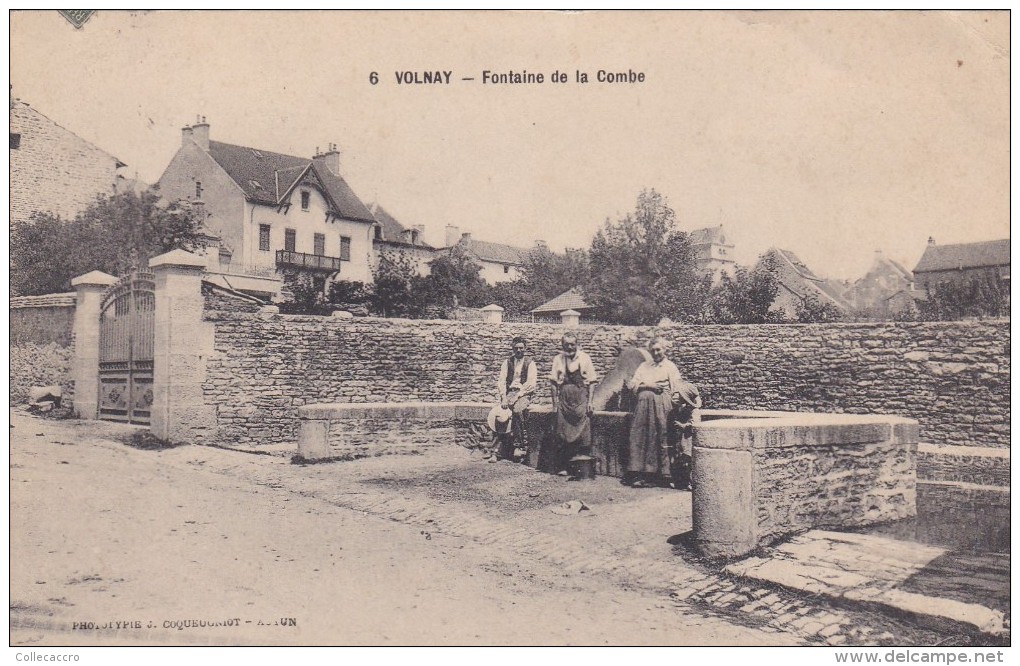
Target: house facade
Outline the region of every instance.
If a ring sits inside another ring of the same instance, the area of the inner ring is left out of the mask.
[[[436,250],[423,239],[425,231],[424,224],[407,227],[398,221],[378,203],[373,203],[368,208],[377,222],[373,230],[373,241],[374,261],[385,254],[401,255],[413,263],[419,276],[428,275],[430,268],[430,262],[436,257]]]
[[[64,219],[71,219],[94,202],[99,195],[114,195],[124,180],[121,171],[125,164],[115,157],[53,121],[23,101],[12,97],[10,101],[10,172],[10,214],[12,222],[28,220],[34,212],[46,212],[58,215]]]
[[[461,233],[459,228],[449,224],[446,228],[446,249],[458,245],[465,249],[468,253],[482,268],[480,275],[488,284],[511,281],[522,276],[522,269],[528,256],[529,250],[510,245],[473,239],[471,233]]]
[[[868,271],[863,277],[855,281],[846,294],[846,298],[856,312],[867,315],[871,318],[880,319],[887,318],[899,310],[889,310],[890,305],[900,309],[913,302],[910,295],[914,281],[913,274],[899,263],[885,256],[882,251],[878,250]],[[897,299],[889,300],[894,294],[902,294]]]
[[[962,282],[981,277],[990,277],[1006,281],[1010,280],[1010,239],[960,244],[937,245],[934,238],[929,238],[927,247],[913,272],[916,285],[922,289],[929,289],[941,282]]]
[[[372,281],[373,241],[378,221],[340,175],[340,151],[333,145],[310,159],[210,140],[210,126],[203,117],[195,125],[182,128],[182,143],[157,183],[160,192],[166,199],[199,202],[204,211],[207,234],[219,239],[219,252],[210,253],[210,272],[219,275],[232,288],[262,296],[278,293],[281,277],[289,271],[309,272],[324,285],[328,280]]]

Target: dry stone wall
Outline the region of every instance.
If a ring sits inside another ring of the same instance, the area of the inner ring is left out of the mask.
[[[601,377],[612,367],[622,347],[644,343],[654,331],[675,341],[672,357],[684,374],[701,388],[707,408],[893,414],[919,420],[922,443],[1009,448],[1009,321],[979,322],[750,326],[676,326],[660,329],[612,326],[586,326],[576,329],[583,349],[590,353]],[[551,324],[502,324],[362,318],[350,319],[237,312],[234,301],[207,295],[205,317],[215,328],[214,352],[206,359],[205,400],[218,408],[214,437],[224,444],[280,443],[297,440],[297,406],[322,402],[491,401],[495,396],[495,377],[515,335],[527,337],[541,377],[547,374],[564,328]],[[542,389],[537,401],[548,403],[548,393]]]

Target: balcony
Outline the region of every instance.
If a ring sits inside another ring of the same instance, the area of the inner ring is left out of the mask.
[[[279,249],[276,253],[276,264],[278,268],[294,268],[314,271],[337,272],[341,271],[341,258],[333,257]]]

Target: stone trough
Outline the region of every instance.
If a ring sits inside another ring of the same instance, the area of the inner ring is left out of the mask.
[[[701,423],[695,428],[693,443],[693,501],[694,539],[703,555],[737,558],[791,534],[813,528],[853,528],[910,517],[916,514],[916,460],[918,423],[910,419],[887,416],[724,410],[701,410]],[[438,446],[458,445],[473,449],[487,448],[492,440],[484,421],[491,404],[468,402],[429,403],[323,403],[299,407],[300,429],[298,453],[306,461],[344,460],[371,456],[421,453]],[[625,472],[628,413],[597,410],[593,424],[593,453],[598,474],[620,477]],[[548,407],[536,406],[528,413],[529,453],[526,463],[542,471],[554,471],[556,452],[551,436],[552,413]]]

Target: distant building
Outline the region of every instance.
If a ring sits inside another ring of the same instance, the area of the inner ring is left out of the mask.
[[[373,203],[368,208],[377,222],[373,231],[373,249],[376,260],[384,253],[392,253],[399,254],[408,258],[415,263],[419,275],[423,276],[429,273],[429,264],[436,255],[436,249],[424,242],[424,225],[415,225],[409,228],[405,226],[398,221],[378,203]]]
[[[529,250],[505,244],[486,241],[475,240],[470,233],[461,233],[458,227],[449,224],[446,228],[446,250],[456,245],[463,247],[482,267],[480,275],[487,283],[492,284],[514,280],[521,276],[521,270],[528,256]]]
[[[203,117],[195,125],[182,128],[182,144],[158,181],[159,192],[168,200],[202,201],[207,212],[206,227],[211,235],[218,236],[228,252],[220,254],[220,262],[213,260],[210,269],[227,276],[228,286],[262,296],[278,292],[283,271],[310,272],[321,285],[332,279],[371,282],[376,228],[381,225],[340,174],[340,152],[334,144],[311,159],[210,140],[210,126]]]
[[[717,226],[697,229],[690,232],[690,237],[696,254],[698,269],[712,273],[713,281],[717,281],[722,274],[732,275],[735,267],[733,256],[734,245],[727,240],[722,223]]]
[[[915,317],[920,311],[921,305],[927,301],[927,292],[924,290],[909,288],[898,291],[884,299],[883,311],[890,317],[894,317],[898,315],[906,315],[910,318]]]
[[[868,271],[863,277],[855,281],[846,294],[846,298],[856,312],[878,319],[884,319],[897,312],[888,310],[889,298],[895,294],[909,292],[914,282],[912,273],[896,261],[884,256],[882,251],[878,250]],[[906,301],[896,300],[894,304],[903,305]]]
[[[791,251],[772,247],[759,260],[758,267],[766,262],[771,263],[779,285],[779,290],[772,308],[783,312],[788,319],[797,319],[797,306],[813,299],[823,304],[828,303],[844,312],[848,312],[853,308],[842,296],[837,284],[819,277]]]
[[[114,195],[124,180],[119,171],[126,165],[117,158],[58,124],[23,101],[12,97],[10,101],[10,221],[28,220],[34,212],[48,212],[70,220],[92,204],[99,195]]]
[[[594,307],[589,305],[584,299],[579,289],[572,288],[530,311],[535,321],[560,321],[560,313],[569,310],[573,310],[580,313],[582,319],[592,316],[594,312]]]
[[[962,282],[978,277],[986,276],[1008,281],[1010,277],[1010,239],[947,245],[937,245],[934,238],[929,238],[927,248],[913,271],[915,281],[918,287],[927,289],[941,282]]]

